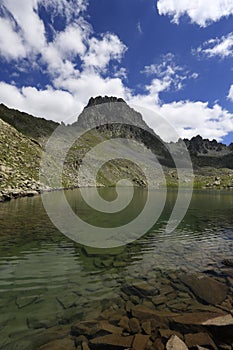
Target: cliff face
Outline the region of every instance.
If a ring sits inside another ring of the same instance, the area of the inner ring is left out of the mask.
[[[193,161],[194,165],[200,167],[209,166],[217,168],[226,168],[233,169],[233,145],[231,144],[227,146],[214,140],[203,139],[199,134],[198,136],[194,137],[190,140],[184,138],[184,141],[190,154]]]

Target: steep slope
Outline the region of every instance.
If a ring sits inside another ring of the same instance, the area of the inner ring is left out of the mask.
[[[19,193],[33,194],[33,191],[39,190],[40,186],[38,179],[40,159],[42,151],[40,147],[7,123],[0,119],[0,192],[0,196],[7,197],[9,195],[17,197]]]
[[[21,112],[14,109],[9,108],[3,104],[0,104],[0,119],[1,119],[11,125],[20,132],[26,136],[43,144],[48,138],[59,124],[53,121],[42,118],[35,117],[24,112]]]

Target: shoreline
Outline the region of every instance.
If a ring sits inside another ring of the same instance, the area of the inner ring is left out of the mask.
[[[0,203],[9,202],[9,201],[21,198],[28,197],[32,197],[40,195],[45,192],[52,192],[66,190],[72,190],[80,188],[80,186],[73,186],[69,187],[58,188],[40,189],[36,190],[32,189],[27,190],[13,189],[8,191],[3,189],[2,191],[0,188]],[[224,191],[231,192],[233,189],[233,187],[224,186],[220,187],[209,186],[201,187],[193,185],[193,190],[214,191]],[[164,186],[159,187],[161,190],[166,188],[171,190],[175,190],[179,188],[179,186],[174,184],[170,185]],[[103,186],[104,189],[105,188],[113,188],[113,186]],[[188,186],[182,186],[181,188],[185,190]],[[93,188],[93,186],[86,186],[89,188]],[[144,188],[141,186],[136,186],[139,188]]]

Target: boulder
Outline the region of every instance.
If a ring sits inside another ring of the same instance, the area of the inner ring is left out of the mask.
[[[185,344],[180,338],[175,335],[172,335],[169,339],[166,345],[166,350],[188,350],[188,348]]]
[[[138,319],[133,317],[133,319],[132,317],[129,321],[129,325],[130,331],[132,334],[140,333],[141,331],[140,323],[139,323]]]
[[[133,341],[133,350],[145,350],[149,341],[149,337],[148,335],[136,334]]]
[[[208,333],[199,332],[197,333],[184,335],[184,340],[186,344],[189,348],[191,348],[198,345],[201,346],[206,346],[211,349],[215,350],[219,350],[218,349],[216,345],[211,338]]]
[[[92,346],[96,346],[100,347],[101,345],[101,349],[106,350],[104,349],[109,349],[110,346],[114,346],[120,349],[126,349],[131,347],[133,342],[134,337],[132,336],[124,336],[126,337],[116,334],[109,334],[111,335],[101,336],[90,340],[90,344],[91,342]]]
[[[212,277],[206,276],[203,274],[199,274],[197,275],[182,275],[180,278],[183,283],[192,291],[199,300],[206,303],[215,305],[220,304],[226,299],[227,295],[228,289],[227,285],[218,281]]]

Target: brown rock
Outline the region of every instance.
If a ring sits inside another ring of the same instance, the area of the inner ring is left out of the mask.
[[[129,321],[129,327],[132,334],[140,333],[141,331],[140,323],[139,322],[137,318],[131,318]]]
[[[214,305],[222,303],[226,298],[228,290],[228,286],[218,281],[212,277],[213,278],[203,275],[205,274],[200,274],[198,275],[184,275],[180,277],[181,281],[187,286],[189,287],[191,291],[195,294],[197,298],[209,304],[213,304]]]
[[[101,336],[90,340],[90,343],[93,345],[101,345],[101,349],[108,349],[110,345],[111,346],[114,346],[125,349],[126,348],[130,348],[132,345],[134,337],[132,336],[126,336],[124,337],[117,334],[109,334],[111,335]]]
[[[55,340],[48,343],[42,346],[39,350],[73,350],[77,349],[75,347],[74,341],[69,338],[65,338],[63,339]]]
[[[129,318],[127,316],[123,316],[120,320],[118,324],[118,326],[124,328],[122,329],[128,331],[130,330],[129,325]]]
[[[142,326],[143,331],[148,335],[151,335],[152,330],[151,327],[151,322],[149,321],[144,321],[146,322],[142,322],[141,326]]]
[[[231,321],[231,316],[230,318],[228,314],[213,313],[207,312],[200,312],[196,313],[186,313],[186,314],[173,317],[173,321],[177,323],[189,325],[213,325],[217,325],[218,322],[219,326],[221,323],[224,324],[224,322]]]
[[[142,350],[146,349],[149,339],[149,336],[148,335],[136,334],[134,338],[133,345],[133,350]]]
[[[175,335],[172,335],[168,341],[166,345],[166,349],[169,350],[188,350],[188,348],[185,344],[180,338]]]
[[[98,321],[94,320],[93,321],[89,321],[79,322],[72,326],[71,329],[71,335],[77,336],[82,335],[93,335],[97,333],[100,329]]]
[[[161,339],[159,338],[157,338],[154,343],[153,346],[154,349],[157,350],[164,350],[165,348],[165,347]]]
[[[230,314],[226,314],[228,315],[224,315],[209,319],[208,320],[203,322],[202,325],[220,326],[228,326],[233,325],[233,316]]]
[[[198,345],[203,346],[211,347],[212,349],[217,350],[217,348],[215,344],[211,338],[208,333],[196,333],[192,334],[188,334],[184,335],[184,340],[188,347],[190,347],[190,348]]]
[[[117,334],[122,334],[123,328],[119,327],[117,327],[111,324],[107,321],[100,321],[99,326],[100,330],[107,331],[105,332]]]
[[[175,335],[181,339],[183,340],[183,335],[180,333],[173,330],[167,329],[159,329],[159,333],[161,337],[167,340],[168,339],[173,335]]]
[[[135,317],[141,320],[147,320],[154,319],[159,321],[176,316],[180,315],[175,313],[163,311],[152,310],[149,308],[142,305],[136,305],[131,308],[132,314]]]
[[[87,343],[85,342],[83,342],[82,345],[82,350],[90,350],[90,349]]]

